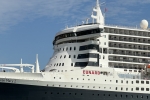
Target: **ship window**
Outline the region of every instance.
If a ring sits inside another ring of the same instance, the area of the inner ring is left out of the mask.
[[[149,91],[149,88],[146,88],[146,91]]]
[[[66,58],[66,55],[64,55],[64,58]]]
[[[60,57],[61,60],[62,56],[62,54]]]
[[[126,91],[128,91],[128,88],[126,88]]]
[[[132,83],[133,85],[133,80]]]
[[[128,81],[125,82],[128,84]]]
[[[149,81],[146,81],[146,84],[149,84]]]
[[[62,66],[64,66],[64,63],[62,63]]]
[[[123,90],[122,86],[121,89],[122,90]]]
[[[69,58],[71,58],[71,55],[69,55]]]
[[[137,81],[136,79],[136,83],[139,83],[138,79]]]
[[[123,83],[123,80],[121,80],[121,83]]]
[[[61,66],[61,63],[58,65]]]
[[[76,62],[75,65],[75,67],[80,67],[93,66],[98,67],[99,66],[98,62]]]
[[[86,50],[93,49],[99,51],[99,45],[91,44],[88,45],[80,46],[79,50],[82,51],[82,50]]]
[[[58,67],[58,62],[57,65]]]
[[[118,83],[118,80],[116,80],[116,83]]]
[[[136,86],[136,90],[139,90],[138,86],[137,88]]]
[[[133,88],[131,88],[131,91],[133,91]]]
[[[76,47],[74,47],[74,50],[76,50]]]
[[[76,55],[74,55],[74,58],[76,58]]]
[[[99,55],[95,53],[88,53],[84,54],[79,54],[77,58],[78,59],[91,58],[98,58]]]
[[[144,84],[144,81],[141,81],[141,84]]]
[[[66,49],[67,52],[68,48],[68,46]]]
[[[73,63],[71,63],[71,66],[73,66]]]
[[[144,91],[144,88],[141,88],[141,91]]]
[[[103,59],[105,59],[105,56],[103,56]]]
[[[70,52],[72,49],[72,47],[70,47]]]
[[[117,86],[116,89],[117,91]]]

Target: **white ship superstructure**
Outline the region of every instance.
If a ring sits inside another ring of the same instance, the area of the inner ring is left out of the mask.
[[[105,19],[101,11],[99,1],[97,0],[96,7],[93,8],[93,12],[97,12],[95,16],[92,12],[93,23],[88,23],[80,25],[62,30],[62,31],[57,33],[53,42],[53,46],[54,52],[47,65],[40,73],[40,69],[39,71],[38,57],[36,57],[36,70],[34,73],[34,65],[30,64],[22,64],[2,64],[0,68],[5,69],[7,68],[16,71],[13,73],[4,71],[0,73],[0,89],[4,91],[0,91],[0,100],[5,100],[7,99],[16,100],[74,100],[113,100],[121,99],[122,100],[132,100],[139,99],[146,100],[150,98],[150,64],[149,66],[150,58],[150,31],[145,28],[141,29],[135,28],[128,28],[124,27],[114,26],[105,25]],[[30,73],[24,72],[23,67],[28,67],[33,71]],[[20,72],[17,68],[12,68],[12,66],[20,66]],[[11,68],[7,67],[11,65]],[[9,94],[9,96],[5,95]]]

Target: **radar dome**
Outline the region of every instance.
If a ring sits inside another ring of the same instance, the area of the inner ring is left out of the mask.
[[[140,24],[140,27],[145,30],[148,28],[148,21],[144,19],[143,19]]]

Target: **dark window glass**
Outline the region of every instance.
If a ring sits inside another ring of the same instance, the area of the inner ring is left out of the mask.
[[[137,81],[136,79],[136,83],[139,83],[138,79]]]
[[[71,58],[71,55],[69,55],[69,58]]]
[[[58,65],[61,66],[61,63]]]
[[[141,84],[144,84],[144,81],[141,81]]]
[[[64,63],[62,63],[62,66],[64,66]]]
[[[146,84],[149,84],[149,81],[146,81]]]
[[[73,66],[73,63],[71,63],[71,66]]]
[[[136,90],[139,90],[138,86],[137,88],[136,86]]]
[[[96,62],[76,62],[75,65],[75,67],[80,67],[93,66],[98,67],[100,65]]]
[[[74,58],[76,58],[76,55],[74,55]]]
[[[72,47],[70,47],[70,52],[72,49]]]
[[[149,91],[149,88],[146,88],[146,91]]]
[[[81,51],[84,50],[94,49],[98,51],[99,51],[99,46],[94,44],[92,44],[88,45],[80,46],[79,50]]]
[[[74,50],[76,50],[76,47],[74,47]]]
[[[144,91],[144,88],[141,88],[141,91]]]
[[[77,58],[78,59],[91,58],[96,58],[100,55],[92,53],[87,53],[85,54],[79,54]]]

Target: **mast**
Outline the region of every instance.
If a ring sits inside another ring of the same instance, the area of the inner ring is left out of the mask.
[[[36,56],[36,73],[39,73],[40,71],[40,69],[38,59],[38,53]]]
[[[104,17],[100,8],[99,0],[97,0],[96,5],[97,6],[93,8],[93,11],[91,16],[93,19],[94,20],[95,18],[96,22],[97,23],[98,23],[103,26],[104,26]],[[96,12],[96,15],[93,15],[93,12]]]

